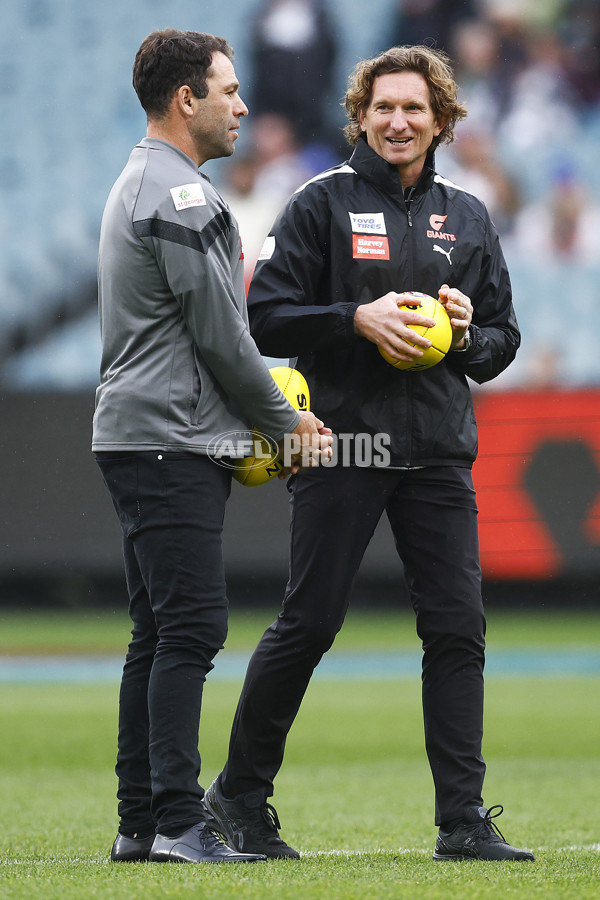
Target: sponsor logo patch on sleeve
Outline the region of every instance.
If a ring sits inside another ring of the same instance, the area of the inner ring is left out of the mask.
[[[179,211],[191,207],[203,206],[207,204],[203,189],[201,184],[197,183],[182,185],[169,189],[174,203],[175,209]]]
[[[353,234],[353,259],[375,259],[390,260],[389,242],[387,236],[374,237],[356,234]]]

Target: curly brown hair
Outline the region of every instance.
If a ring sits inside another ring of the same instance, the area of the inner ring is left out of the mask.
[[[458,89],[449,57],[444,52],[422,45],[394,47],[373,58],[359,62],[350,76],[344,102],[349,122],[343,130],[350,145],[355,145],[363,134],[359,119],[360,115],[366,111],[370,101],[375,78],[380,75],[405,71],[417,72],[424,77],[429,87],[432,109],[437,120],[447,122],[439,136],[435,137],[431,146],[432,151],[441,143],[451,143],[454,139],[454,128],[457,122],[467,116],[466,107],[457,100]]]
[[[205,98],[208,92],[207,78],[214,52],[220,52],[233,60],[233,50],[225,39],[207,33],[184,31],[170,28],[150,33],[142,43],[136,55],[133,71],[133,85],[143,108],[150,118],[162,118],[167,113],[172,97],[180,86],[187,84],[198,98]]]

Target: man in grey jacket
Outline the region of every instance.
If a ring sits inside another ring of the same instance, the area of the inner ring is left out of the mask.
[[[261,860],[261,855],[238,853],[227,846],[206,827],[199,776],[198,734],[203,682],[227,633],[227,604],[221,549],[222,524],[231,481],[230,469],[216,465],[211,456],[233,432],[241,442],[256,428],[278,442],[290,432],[312,447],[309,466],[330,453],[330,431],[310,413],[296,413],[276,386],[248,332],[243,278],[243,255],[237,224],[226,204],[198,169],[208,159],[232,155],[241,118],[247,114],[232,63],[233,51],[224,39],[201,33],[167,30],[148,35],[136,55],[132,82],[148,118],[147,136],[136,146],[108,198],[102,222],[99,256],[99,303],[103,350],[93,429],[93,449],[120,521],[133,631],[121,683],[117,768],[120,825],[111,853],[113,861],[237,862]]]

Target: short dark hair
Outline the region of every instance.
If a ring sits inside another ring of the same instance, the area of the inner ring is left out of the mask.
[[[456,99],[458,91],[449,57],[442,51],[422,45],[394,47],[373,58],[359,62],[350,76],[344,103],[349,119],[344,131],[350,144],[355,145],[362,135],[359,114],[365,112],[371,100],[374,81],[377,76],[397,72],[408,71],[417,72],[423,76],[429,88],[432,108],[436,118],[446,121],[446,125],[439,136],[433,139],[431,148],[435,149],[440,143],[451,143],[454,138],[454,125],[467,115],[466,107]]]
[[[152,32],[143,41],[136,55],[133,70],[133,85],[142,106],[149,118],[163,118],[167,112],[174,94],[183,85],[187,83],[197,98],[203,98],[208,94],[207,75],[215,52],[220,52],[232,60],[234,51],[225,39],[211,34],[173,29]]]

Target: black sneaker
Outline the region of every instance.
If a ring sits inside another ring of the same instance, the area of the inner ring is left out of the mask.
[[[265,792],[260,790],[248,792],[230,800],[225,798],[221,789],[221,776],[218,776],[205,792],[204,801],[208,825],[216,832],[221,835],[228,844],[240,852],[251,853],[260,853],[271,859],[287,858],[298,859],[301,855],[282,840],[279,834],[280,823],[275,808],[266,802]]]
[[[493,861],[534,861],[534,856],[530,851],[516,848],[508,844],[500,831],[492,821],[504,811],[500,804],[487,809],[483,807],[473,807],[468,809],[465,818],[449,832],[440,828],[433,856],[436,861],[469,859]],[[492,816],[492,810],[499,810],[496,814]]]

